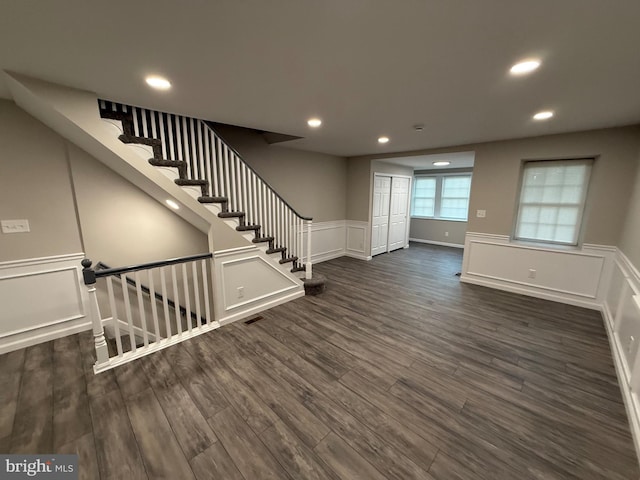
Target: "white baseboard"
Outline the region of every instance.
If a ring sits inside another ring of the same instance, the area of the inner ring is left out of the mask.
[[[484,278],[462,274],[460,280],[464,283],[472,284],[523,295],[563,303],[594,310],[601,310],[601,305],[595,301],[583,300],[565,296],[558,293],[538,291],[524,286],[518,286],[512,283],[503,283],[488,278]]]
[[[413,238],[409,238],[409,241],[412,242],[436,245],[463,249],[464,248],[464,244],[460,244],[450,243],[435,241],[420,239]]]
[[[372,260],[372,256],[368,256],[363,253],[361,254],[352,252],[348,252],[343,255],[348,257],[366,261],[368,261]]]

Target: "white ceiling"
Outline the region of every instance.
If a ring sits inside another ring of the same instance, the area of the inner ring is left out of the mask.
[[[439,154],[423,155],[416,155],[404,157],[384,158],[378,159],[383,162],[410,167],[416,170],[434,170],[447,169],[470,168],[474,167],[475,152],[459,152]],[[433,163],[444,161],[450,162],[449,166],[434,166]]]
[[[229,124],[304,137],[282,145],[348,156],[401,151],[640,123],[640,0],[400,0],[243,0],[189,1],[153,0],[65,1],[18,0],[3,2],[0,18],[0,68],[95,92],[110,99]],[[540,57],[544,65],[531,76],[516,78],[508,76],[509,66],[526,57]],[[174,84],[170,92],[150,91],[142,81],[147,73],[165,74]],[[533,122],[530,115],[542,109],[555,109],[556,117],[547,122]],[[305,120],[314,115],[325,120],[320,130],[309,130]],[[386,146],[375,142],[381,134],[392,139]],[[6,86],[0,83],[0,96],[9,96]],[[414,124],[425,124],[422,132],[413,131]]]

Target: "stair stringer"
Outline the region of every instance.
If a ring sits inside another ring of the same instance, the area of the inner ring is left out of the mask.
[[[273,259],[260,248],[234,229],[232,220],[217,217],[214,211],[196,200],[185,187],[180,187],[159,169],[141,158],[139,145],[129,145],[120,141],[115,133],[113,124],[109,125],[99,115],[97,94],[62,86],[17,74],[6,73],[6,80],[16,104],[62,136],[87,152],[163,204],[167,198],[172,198],[182,206],[175,213],[209,236],[210,251],[216,256],[216,252],[241,251],[245,255],[261,259],[257,265],[268,265],[273,268],[266,269],[262,281],[269,285],[274,284],[270,292],[264,291],[250,302],[237,306],[224,318],[225,324],[304,295],[303,282],[294,274],[276,265]],[[214,312],[217,305],[224,304],[226,298],[218,296],[225,281],[214,268],[213,288],[214,292]],[[283,277],[290,281],[291,287],[284,290],[279,286]],[[218,321],[217,313],[214,318]]]

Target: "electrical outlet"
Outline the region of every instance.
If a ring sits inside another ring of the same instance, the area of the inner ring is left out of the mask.
[[[243,298],[244,296],[244,287],[242,286],[237,288],[237,294],[238,298]]]
[[[450,236],[449,235],[449,232],[445,232],[444,235],[446,237]]]
[[[529,269],[528,278],[533,279],[535,279],[537,271],[534,269]]]
[[[18,220],[4,220],[0,221],[1,228],[3,233],[7,234],[16,233],[25,233],[30,232],[29,222],[25,219],[20,219]]]
[[[480,210],[479,208],[476,213],[477,218],[485,218],[486,216],[486,210],[482,209]]]

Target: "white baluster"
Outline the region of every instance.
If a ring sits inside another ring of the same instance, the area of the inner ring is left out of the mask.
[[[241,192],[243,200],[243,207],[242,209],[245,213],[246,223],[250,225],[253,224],[251,217],[250,206],[250,202],[248,201],[247,182],[247,168],[244,162],[240,161],[241,181]]]
[[[192,264],[192,273],[194,289],[194,295],[196,310],[197,322],[197,326],[199,329],[202,325],[201,318],[200,295],[197,267],[197,262],[193,261]]]
[[[178,285],[176,274],[176,269],[175,265],[171,265],[171,270],[173,287],[173,291],[174,299],[173,298],[175,315],[176,325],[178,335],[182,335],[182,328],[180,314],[179,304]]]
[[[153,323],[154,327],[155,342],[158,342],[161,338],[159,330],[159,324],[157,308],[157,302],[154,282],[153,269],[149,269],[147,273],[148,273],[148,281],[150,294],[149,295],[151,306]]]
[[[161,292],[163,299],[163,307],[165,323],[166,333],[166,338],[170,338],[172,335],[172,331],[170,322],[170,318],[168,301],[166,280],[165,271],[164,267],[161,267],[160,270],[161,288]]]
[[[187,272],[186,263],[182,263],[182,279],[184,291],[185,305],[186,310],[185,317],[187,322],[188,332],[191,333],[192,329],[192,324],[190,299],[190,295],[188,285],[188,276]],[[175,306],[178,306],[177,302]]]
[[[121,274],[120,277],[125,309],[127,320],[129,337],[131,346],[131,351],[135,352],[137,348],[135,339],[135,335],[132,315],[127,283],[125,274]]]
[[[232,197],[231,192],[230,185],[229,154],[229,149],[223,143],[224,159],[224,169],[225,191],[224,195],[227,197],[229,210],[232,211]]]
[[[119,323],[117,310],[115,302],[115,297],[113,289],[112,277],[110,276],[106,278],[107,290],[111,312],[112,324],[114,331],[118,356],[121,356],[123,352],[122,349],[122,343]]]
[[[202,278],[204,295],[205,309],[205,315],[207,325],[211,325],[211,320],[209,296],[208,280],[207,261],[206,259],[202,259]]]
[[[141,284],[139,278],[139,271],[134,273],[135,282],[135,286],[137,295],[138,303],[138,307],[143,337],[144,346],[147,347],[149,342],[148,339],[148,335],[143,297],[142,294]]]

